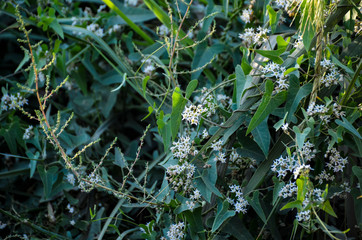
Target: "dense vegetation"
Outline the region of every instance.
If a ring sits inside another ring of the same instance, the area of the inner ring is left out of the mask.
[[[217,1],[111,0],[9,0],[1,2],[0,42],[2,47],[0,73],[1,102],[0,119],[0,239],[284,239],[362,239],[362,184],[361,74],[362,4],[360,0],[287,0]]]

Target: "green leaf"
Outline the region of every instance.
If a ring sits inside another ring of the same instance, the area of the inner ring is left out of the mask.
[[[261,102],[248,127],[247,132],[246,134],[250,133],[253,130],[275,109],[279,106],[285,101],[287,93],[284,91],[279,93],[272,97],[272,93],[274,88],[274,85],[271,80],[267,80],[266,84],[265,85],[265,92]]]
[[[198,78],[203,70],[204,66],[205,67],[212,62],[215,56],[223,51],[225,47],[223,44],[217,44],[210,46],[212,47],[206,47],[205,45],[199,44],[195,52],[195,56],[193,59],[191,66],[193,71],[197,69],[201,69],[191,74],[191,79],[198,79]]]
[[[306,194],[308,190],[306,185],[308,180],[307,180],[303,177],[296,179],[297,188],[298,186],[297,195],[297,200],[300,200],[298,201],[303,202],[305,198]]]
[[[270,141],[271,139],[268,127],[268,123],[267,122],[268,118],[266,118],[251,132],[253,136],[255,141],[262,150],[265,156],[267,157],[269,151]]]
[[[143,95],[144,97],[146,92],[146,87],[147,83],[150,78],[150,76],[146,76],[142,81],[142,85]]]
[[[299,149],[300,150],[302,150],[302,148],[304,144],[305,140],[307,136],[311,130],[311,128],[309,127],[305,128],[302,133],[300,130],[296,125],[295,127],[294,125],[293,130],[296,135],[296,142]]]
[[[14,72],[16,73],[17,72],[23,67],[25,63],[27,63],[30,59],[30,58],[29,54],[25,51],[24,53],[24,57],[23,59],[18,66]]]
[[[337,216],[332,207],[329,200],[326,200],[323,204],[321,208],[324,211],[330,215],[336,218],[337,218]]]
[[[186,89],[186,99],[189,99],[191,95],[196,88],[198,84],[198,80],[194,79],[195,80],[190,81]]]
[[[288,90],[287,103],[286,101],[285,110],[288,114],[286,121],[291,122],[294,117],[294,113],[295,113],[299,105],[304,98],[309,95],[312,90],[312,84],[310,83],[303,85],[300,89],[299,84],[299,79],[295,76],[293,75],[289,77],[290,86]]]
[[[285,49],[271,50],[263,50],[257,49],[254,51],[261,55],[268,58],[269,59],[278,64],[282,64],[283,62],[282,58],[278,56],[285,52]]]
[[[296,209],[302,210],[302,202],[299,200],[294,201],[290,202],[285,205],[280,209],[281,211],[284,210],[292,208],[292,209],[294,208],[298,208]]]
[[[241,100],[241,99],[244,92],[248,87],[250,87],[252,79],[248,77],[248,79],[245,75],[243,70],[240,65],[237,65],[235,70],[236,74],[236,103],[239,108]]]
[[[49,26],[63,39],[64,39],[64,34],[61,26],[55,18],[54,22],[53,20]]]
[[[272,31],[272,33],[274,33],[276,29],[277,23],[278,22],[277,19],[277,14],[274,10],[270,5],[267,5],[267,9],[269,16],[269,20]]]
[[[40,154],[38,151],[34,154],[29,150],[28,151],[27,149],[26,154],[31,160],[30,161],[30,178],[32,178],[35,172],[37,164]]]
[[[279,193],[281,189],[285,186],[285,183],[283,181],[279,181],[279,179],[275,176],[274,175],[272,179],[274,183],[273,194],[273,198],[272,205],[274,206],[277,201],[279,197]]]
[[[349,131],[353,134],[360,139],[362,139],[361,135],[359,133],[353,126],[346,118],[342,116],[341,119],[342,117],[343,122],[340,120],[338,119],[334,121],[339,125],[343,127]]]
[[[202,212],[202,208],[198,208],[193,211],[194,212],[188,211],[187,211],[183,213],[186,218],[191,234],[192,239],[199,239],[203,240],[207,238],[205,238],[205,233],[203,233],[204,229],[202,222],[202,215],[201,217]]]
[[[221,225],[229,218],[234,216],[235,215],[235,211],[232,211],[228,210],[229,206],[229,204],[226,199],[223,203],[220,199],[218,199],[218,203],[216,216],[211,230],[213,233],[220,228]]]
[[[172,139],[174,140],[177,135],[181,122],[182,117],[182,113],[184,109],[187,102],[187,101],[183,96],[181,92],[180,88],[176,87],[172,95],[172,106],[171,121],[171,125]]]
[[[259,196],[259,191],[255,191],[253,194],[253,195],[252,199],[248,198],[248,201],[251,206],[261,219],[265,224],[267,222],[265,214],[260,203]]]
[[[49,197],[50,197],[53,185],[57,179],[58,175],[56,174],[58,170],[58,167],[54,166],[50,167],[47,171],[42,165],[38,165],[37,169],[38,169],[39,174],[44,186],[44,190],[43,192],[44,196],[43,196],[46,201]]]
[[[301,55],[301,56],[297,58],[297,61],[296,61],[299,66],[300,66],[304,57],[304,54]]]

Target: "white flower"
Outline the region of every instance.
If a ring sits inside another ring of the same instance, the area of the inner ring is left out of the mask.
[[[295,194],[297,193],[297,187],[295,182],[290,182],[284,186],[279,192],[279,196],[284,198],[291,197]]]
[[[68,203],[67,208],[69,211],[69,213],[74,213],[74,207],[73,207],[69,204]]]
[[[283,127],[281,127],[284,132],[287,132],[288,130],[288,125],[290,124],[286,123],[281,126]]]
[[[242,13],[241,20],[246,23],[250,23],[252,13],[252,9],[244,9]]]
[[[211,148],[215,151],[221,151],[223,143],[223,141],[221,138],[220,140],[212,143]]]
[[[208,131],[205,129],[204,129],[202,134],[202,138],[204,138],[204,139],[209,137]]]
[[[30,138],[33,134],[32,130],[33,128],[34,127],[30,125],[25,131],[23,135],[23,139],[26,140],[30,139]]]
[[[196,125],[198,125],[199,121],[200,118],[203,113],[207,111],[208,110],[201,105],[195,106],[197,105],[192,105],[189,107],[186,106],[182,114],[182,120],[185,120],[190,123]]]
[[[189,136],[182,136],[184,137],[180,137],[177,142],[173,142],[173,146],[170,148],[174,156],[175,157],[181,160],[183,159],[187,159],[188,155],[189,153],[190,155],[191,147],[191,141]]]
[[[73,220],[72,221],[71,219],[70,224],[74,226],[76,222]]]
[[[311,211],[309,210],[305,211],[302,211],[298,213],[296,217],[297,221],[302,222],[309,221],[310,219],[310,217]]]
[[[72,173],[68,173],[66,179],[67,177],[67,181],[74,186],[75,182],[75,178],[73,174]]]
[[[169,30],[165,25],[161,25],[159,28],[159,33],[161,36],[165,36],[169,34]]]
[[[299,174],[303,173],[308,172],[312,169],[310,166],[311,165],[307,165],[303,164],[299,166],[293,171],[294,177],[294,179],[297,179],[299,175]]]
[[[185,225],[184,222],[179,222],[179,223],[171,225],[168,232],[167,233],[167,237],[171,240],[179,240],[183,239],[184,235],[184,229]]]
[[[6,223],[2,223],[0,220],[0,230],[4,229],[7,225]]]

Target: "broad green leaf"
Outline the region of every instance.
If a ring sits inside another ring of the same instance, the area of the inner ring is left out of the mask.
[[[311,130],[312,129],[308,127],[303,130],[303,132],[300,131],[299,127],[295,126],[294,125],[293,130],[296,135],[296,142],[299,149],[300,150],[302,150],[302,148],[304,144],[306,138]]]
[[[219,229],[220,227],[226,220],[235,215],[235,211],[232,211],[228,210],[229,206],[229,204],[227,200],[226,200],[223,202],[222,203],[220,199],[218,199],[218,203],[216,216],[211,230],[213,233]]]
[[[326,200],[323,204],[321,208],[324,211],[330,215],[336,218],[337,218],[337,216],[332,207],[329,200]]]
[[[253,194],[253,195],[252,199],[248,198],[248,201],[251,206],[261,219],[265,224],[266,222],[266,217],[264,212],[260,203],[259,196],[259,191],[255,191]]]
[[[250,133],[253,130],[274,110],[284,102],[286,98],[287,93],[284,91],[279,93],[272,97],[272,93],[274,88],[274,85],[271,80],[267,80],[266,84],[265,85],[265,92],[261,102],[248,127],[247,132],[246,134]]]
[[[194,212],[188,211],[184,212],[183,214],[186,218],[189,228],[192,238],[193,239],[199,239],[203,240],[207,238],[205,238],[204,228],[202,222],[202,218],[201,214],[202,212],[202,208],[198,208],[193,211]]]
[[[302,202],[299,200],[294,201],[290,202],[285,205],[280,209],[282,211],[283,210],[296,208],[300,210],[302,210]]]
[[[283,62],[282,58],[278,56],[285,52],[285,49],[271,50],[263,50],[257,49],[254,51],[261,55],[268,58],[269,59],[278,64],[282,64]]]
[[[255,141],[262,150],[265,156],[267,157],[269,151],[270,141],[271,139],[268,127],[268,123],[267,122],[268,118],[266,118],[251,132],[253,136]]]
[[[58,175],[56,174],[58,170],[58,167],[54,166],[50,167],[49,169],[45,169],[44,166],[40,165],[37,167],[39,174],[44,186],[44,190],[43,192],[45,201],[51,194],[52,188],[56,180]]]
[[[304,85],[300,88],[299,85],[299,79],[293,75],[289,77],[290,86],[288,90],[287,101],[285,107],[285,111],[288,112],[288,116],[286,120],[287,122],[291,122],[294,117],[294,114],[302,100],[303,99],[307,96],[309,95],[312,90],[312,84],[309,83]]]
[[[190,81],[186,89],[186,93],[185,95],[186,99],[189,99],[193,92],[196,88],[198,84],[198,80],[194,79],[195,80]]]
[[[306,50],[309,51],[310,49],[313,38],[316,36],[315,28],[312,18],[308,16],[314,16],[314,14],[316,14],[314,10],[313,12],[314,6],[311,4],[304,4],[303,14],[303,17],[301,23],[300,29],[303,35],[303,43]]]
[[[217,44],[213,45],[210,47],[205,47],[205,45],[201,44],[196,48],[195,55],[191,65],[193,71],[194,71],[198,69],[201,69],[191,74],[191,79],[198,79],[203,69],[212,62],[215,56],[223,51],[225,47],[223,44]]]
[[[54,22],[53,20],[49,26],[63,39],[64,39],[64,34],[61,26],[55,18]]]
[[[342,116],[341,119],[342,117],[343,122],[340,120],[338,119],[334,121],[339,125],[343,127],[349,131],[353,134],[360,139],[362,139],[361,135],[359,133],[353,126],[346,118]]]
[[[269,16],[269,20],[272,31],[272,35],[275,32],[278,20],[277,18],[277,14],[274,10],[270,5],[267,5],[267,9]]]
[[[172,105],[171,122],[171,126],[172,138],[173,140],[176,138],[181,122],[182,117],[182,113],[184,109],[187,102],[187,101],[183,96],[181,92],[180,88],[176,87],[172,95]]]
[[[240,104],[240,103],[242,95],[245,89],[245,87],[247,80],[243,70],[240,65],[237,65],[235,70],[236,74],[236,95],[235,93],[236,99],[236,103],[239,108]]]
[[[285,39],[281,36],[279,34],[276,39],[278,47],[278,50],[284,49],[284,51],[287,47],[290,41],[290,37],[287,38],[287,40],[283,40]]]
[[[351,75],[355,74],[353,70],[352,70],[348,67],[342,63],[335,57],[332,55],[331,54],[332,59],[332,63],[333,62],[338,66],[348,73],[348,74],[352,74]]]

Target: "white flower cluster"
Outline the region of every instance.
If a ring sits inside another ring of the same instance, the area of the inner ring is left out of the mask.
[[[303,45],[303,39],[301,35],[298,35],[298,37],[293,44],[294,48],[296,48],[297,49],[302,47]]]
[[[316,150],[314,149],[313,151],[314,145],[315,144],[313,144],[308,141],[304,143],[301,151],[300,152],[300,153],[303,157],[304,161],[306,161],[307,162],[312,160],[315,156]]]
[[[309,166],[311,165],[300,164],[302,165],[299,165],[295,168],[293,172],[294,178],[295,179],[297,179],[300,174],[307,173],[311,170],[313,169]]]
[[[329,170],[333,170],[333,172],[343,172],[343,170],[348,161],[347,156],[346,158],[342,158],[340,154],[337,150],[336,148],[331,148],[333,149],[328,150],[325,155],[324,157],[327,158],[329,157],[329,163],[326,164]]]
[[[111,35],[113,33],[120,32],[122,28],[123,27],[119,24],[116,24],[112,26],[108,29],[108,34]]]
[[[74,186],[75,184],[75,178],[73,174],[72,173],[68,173],[66,177],[67,181]]]
[[[334,115],[338,118],[340,118],[342,116],[344,117],[345,116],[345,112],[344,111],[340,111],[342,110],[342,106],[337,103],[334,103],[332,107],[332,111]]]
[[[322,198],[323,190],[319,189],[320,188],[315,188],[314,190],[313,188],[312,197],[313,201],[315,202],[319,202],[319,203],[324,201],[323,196]]]
[[[211,146],[211,147],[214,151],[218,151],[220,152],[222,151],[223,141],[221,138],[219,141],[214,141]]]
[[[168,167],[166,173],[168,176],[165,178],[169,181],[168,182],[172,184],[172,187],[176,192],[181,191],[187,192],[191,191],[192,187],[192,182],[195,170],[196,167],[192,164],[186,162],[180,165],[173,165]]]
[[[152,75],[153,72],[156,68],[151,60],[152,59],[148,59],[146,60],[142,60],[142,61],[144,64],[145,65],[143,69],[143,72],[148,75]]]
[[[169,30],[165,25],[161,25],[158,29],[158,31],[159,35],[163,36],[167,36],[169,34]]]
[[[310,220],[310,216],[311,212],[310,210],[305,210],[307,211],[301,211],[297,213],[296,218],[298,222],[305,222]]]
[[[191,149],[191,141],[189,136],[183,136],[179,138],[177,142],[173,142],[173,146],[170,148],[172,152],[174,157],[178,158],[180,161],[187,158],[190,153]]]
[[[96,35],[101,38],[105,35],[103,28],[100,28],[98,24],[96,23],[92,23],[86,27],[86,29],[92,32]]]
[[[295,194],[297,193],[297,186],[295,182],[290,182],[287,184],[279,191],[278,196],[285,198],[291,197]]]
[[[102,6],[101,4],[97,10],[97,13],[99,13],[103,11],[105,9],[106,9],[107,6],[103,4]]]
[[[249,28],[245,29],[245,33],[239,34],[239,38],[241,38],[246,46],[255,45],[253,44],[260,45],[268,40],[268,36],[267,38],[267,33],[271,31],[269,29],[263,28],[259,26],[256,30],[253,28]]]
[[[319,180],[318,184],[319,182],[319,184],[323,184],[324,180],[327,181],[333,181],[335,178],[335,176],[329,173],[325,170],[324,170],[314,178],[317,180]]]
[[[27,104],[28,104],[28,100],[24,98],[19,94],[21,93],[17,93],[17,95],[12,95],[4,94],[1,99],[1,110],[7,111],[8,110],[15,110],[17,106],[22,107]]]
[[[86,175],[86,179],[90,182],[82,181],[80,182],[78,186],[81,189],[86,192],[88,192],[92,190],[95,186],[95,184],[97,184],[102,185],[103,183],[102,178],[98,175],[92,172],[92,173],[87,176]]]
[[[307,112],[308,115],[311,116],[315,115],[319,115],[321,121],[328,123],[330,120],[330,114],[328,114],[328,107],[327,107],[324,105],[316,105],[315,102],[311,102],[308,107]]]
[[[202,133],[202,138],[205,139],[209,137],[209,135],[207,129],[204,129]]]
[[[196,189],[195,189],[191,195],[190,196],[191,201],[186,201],[186,205],[188,206],[188,209],[192,211],[195,207],[196,205],[196,201],[198,201],[201,197],[200,191]]]
[[[30,139],[30,138],[33,134],[32,130],[33,128],[34,127],[30,125],[25,131],[23,135],[23,139],[26,140]]]
[[[184,222],[179,222],[179,223],[171,225],[169,231],[167,232],[167,236],[169,240],[179,240],[183,239],[184,235],[184,230],[185,226]]]
[[[270,62],[261,70],[263,74],[266,74],[266,77],[276,77],[276,81],[277,85],[275,87],[275,91],[276,93],[280,92],[289,88],[289,84],[285,75],[284,74],[286,70],[286,68],[279,65],[273,62]]]
[[[226,154],[223,152],[221,151],[216,155],[215,160],[217,162],[226,163]]]
[[[243,196],[243,194],[241,191],[241,187],[238,185],[231,185],[230,188],[230,192],[235,194],[236,199],[227,198],[228,202],[233,206],[234,206],[235,212],[239,213],[241,212],[245,215],[247,211],[247,207],[249,204]]]
[[[329,87],[329,86],[338,84],[339,81],[343,81],[343,75],[338,72],[337,67],[329,60],[325,59],[321,61],[320,64],[326,71],[326,75],[324,75],[321,79],[321,83],[324,84],[325,87]]]
[[[246,23],[250,23],[252,15],[252,11],[253,13],[252,9],[244,9],[242,12],[242,13],[241,17],[240,17],[242,21]]]
[[[201,105],[195,106],[197,105],[192,105],[188,107],[186,106],[182,114],[182,120],[185,120],[190,123],[193,124],[197,125],[201,116],[204,112],[208,112],[206,111],[208,110]]]
[[[69,223],[73,226],[77,223],[73,220],[72,219]]]
[[[271,171],[276,172],[278,175],[278,177],[284,177],[288,174],[288,170],[290,172],[293,172],[299,165],[298,161],[293,157],[289,157],[283,158],[281,155],[280,158],[274,160],[273,163],[271,167]]]

